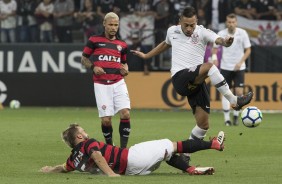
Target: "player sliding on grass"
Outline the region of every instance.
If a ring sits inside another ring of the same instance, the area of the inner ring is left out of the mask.
[[[204,139],[209,128],[210,99],[206,84],[205,79],[209,77],[212,85],[214,85],[217,89],[230,103],[235,110],[238,110],[250,102],[253,96],[253,92],[249,92],[247,95],[241,96],[235,96],[230,89],[225,79],[219,71],[217,67],[211,63],[203,63],[206,47],[209,42],[228,47],[233,43],[233,37],[222,38],[212,31],[207,29],[202,26],[197,25],[197,21],[196,10],[192,7],[186,7],[183,11],[179,21],[179,25],[171,26],[167,31],[166,39],[148,53],[144,53],[136,50],[131,50],[134,54],[144,59],[147,59],[157,55],[165,51],[170,48],[172,48],[171,69],[172,83],[177,93],[187,97],[195,118],[196,125],[191,131],[189,139]]]
[[[98,167],[106,176],[120,176],[120,174],[131,175],[145,175],[149,174],[158,168],[162,161],[166,161],[169,165],[188,173],[191,175],[209,175],[214,174],[214,167],[196,167],[190,166],[174,153],[191,153],[202,150],[213,149],[220,151],[223,151],[224,147],[224,132],[220,131],[217,137],[213,138],[211,141],[195,140],[190,140],[173,142],[168,139],[156,140],[139,143],[127,149],[105,144],[94,139],[90,139],[84,129],[77,124],[72,124],[62,133],[62,137],[66,144],[72,148],[72,151],[65,164],[54,166],[45,166],[39,171],[46,173],[61,173],[77,170],[77,171],[95,173]]]

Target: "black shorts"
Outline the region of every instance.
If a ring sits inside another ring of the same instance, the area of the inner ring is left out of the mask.
[[[204,81],[202,84],[196,85],[194,83],[195,78],[198,76],[201,65],[198,65],[195,71],[192,71],[188,69],[184,69],[176,73],[172,78],[172,83],[177,93],[183,96],[186,96],[188,100],[189,104],[193,111],[193,114],[195,114],[196,106],[199,106],[208,113],[210,113],[210,99],[209,92],[207,88],[206,84]]]
[[[225,70],[221,69],[220,71],[229,86],[229,88],[242,87],[243,89],[244,85],[244,80],[245,74],[245,70],[233,71]]]

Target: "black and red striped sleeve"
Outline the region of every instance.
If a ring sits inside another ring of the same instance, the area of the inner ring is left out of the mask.
[[[95,151],[100,151],[100,145],[98,141],[94,139],[90,139],[85,143],[84,148],[86,152],[86,154],[90,155],[89,156]]]
[[[93,39],[89,39],[84,47],[82,55],[87,58],[89,58],[92,54],[93,53],[95,48],[95,43],[91,40]]]

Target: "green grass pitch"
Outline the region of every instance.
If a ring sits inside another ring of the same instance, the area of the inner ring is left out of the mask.
[[[60,133],[71,123],[77,122],[88,132],[90,136],[103,141],[100,124],[96,108],[30,108],[24,107],[16,110],[6,108],[0,111],[0,132],[1,136],[0,143],[1,149],[0,154],[1,158],[0,181],[1,184],[51,184],[65,184],[114,183],[121,183],[125,184],[130,183],[138,184],[163,183],[173,184],[185,183],[198,184],[202,183],[215,184],[227,184],[252,183],[256,184],[275,183],[282,183],[282,176],[281,172],[282,168],[282,121],[282,113],[273,114],[263,113],[263,122],[257,128],[248,128],[243,126],[241,122],[238,127],[225,127],[223,123],[223,114],[219,112],[212,112],[210,118],[210,129],[206,138],[216,135],[219,130],[225,131],[226,136],[225,150],[221,152],[210,150],[199,152],[193,154],[191,163],[195,165],[215,167],[215,175],[211,176],[190,176],[169,166],[164,162],[159,169],[152,174],[147,176],[123,176],[119,178],[111,178],[104,176],[97,176],[89,174],[75,172],[66,174],[44,174],[37,171],[43,166],[60,164],[65,162],[70,150],[61,140]],[[186,139],[195,124],[191,111],[173,111],[141,110],[131,110],[131,123],[132,129],[130,137],[129,146],[139,142],[156,139],[167,138],[175,141]],[[117,116],[113,120],[115,145],[119,144],[118,124],[119,120]]]

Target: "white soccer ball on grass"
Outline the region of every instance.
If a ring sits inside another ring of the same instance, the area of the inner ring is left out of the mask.
[[[253,106],[249,106],[247,107],[242,111],[241,116],[242,123],[247,127],[251,128],[256,127],[262,122],[262,118],[263,118],[261,111],[257,107]]]
[[[11,110],[12,109],[16,109],[20,108],[20,104],[21,105],[19,101],[17,100],[11,100],[9,105],[10,105]]]

